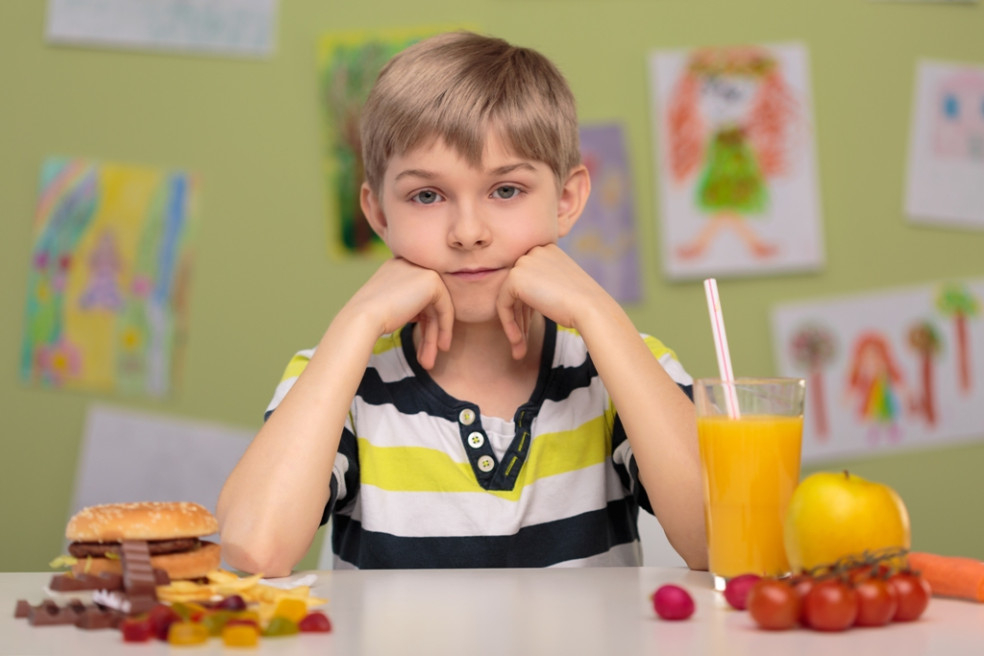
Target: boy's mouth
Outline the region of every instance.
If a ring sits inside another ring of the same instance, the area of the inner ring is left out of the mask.
[[[468,281],[475,281],[483,279],[500,270],[496,268],[469,268],[451,272],[451,276],[457,279]]]

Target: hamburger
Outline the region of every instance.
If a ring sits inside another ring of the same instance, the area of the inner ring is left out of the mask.
[[[165,570],[171,579],[194,579],[204,577],[208,572],[220,568],[221,552],[219,544],[199,539],[218,531],[218,523],[213,514],[201,505],[190,502],[133,502],[106,504],[87,507],[72,516],[67,525],[65,534],[70,543],[67,551],[75,560],[71,570],[77,574],[84,573],[98,575],[104,572],[122,574],[121,543],[125,540],[139,540],[148,542],[152,567]]]

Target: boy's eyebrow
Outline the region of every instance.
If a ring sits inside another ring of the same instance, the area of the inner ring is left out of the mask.
[[[496,176],[505,175],[520,169],[524,170],[535,171],[535,167],[527,161],[517,162],[518,163],[507,164],[488,171],[489,175]],[[395,176],[394,181],[398,181],[406,177],[414,177],[426,179],[433,179],[438,177],[437,173],[424,169],[407,169],[402,171]]]

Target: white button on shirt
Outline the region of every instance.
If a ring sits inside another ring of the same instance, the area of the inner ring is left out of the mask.
[[[470,408],[466,408],[461,410],[459,414],[459,420],[462,425],[468,426],[472,424],[475,420],[476,416],[474,411]]]
[[[483,472],[487,472],[491,471],[495,467],[495,463],[492,457],[486,455],[479,458],[477,462],[478,468]]]
[[[482,447],[485,442],[485,438],[483,434],[476,431],[469,434],[467,440],[470,447],[476,449]]]

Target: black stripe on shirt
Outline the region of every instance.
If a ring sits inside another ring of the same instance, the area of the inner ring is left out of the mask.
[[[606,553],[613,547],[637,541],[639,537],[637,524],[638,508],[630,497],[607,503],[607,507],[568,518],[521,528],[516,535],[451,537],[401,537],[386,533],[364,530],[360,522],[342,514],[334,514],[333,541],[334,551],[342,560],[364,569],[543,567]]]

